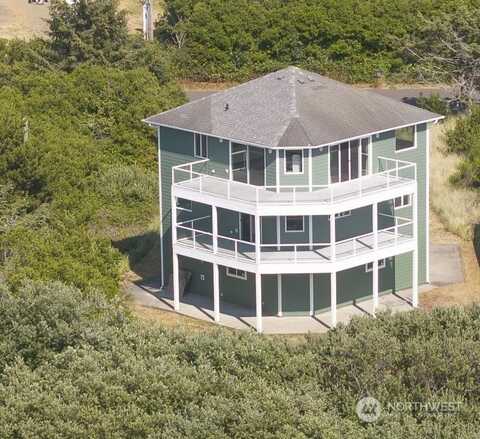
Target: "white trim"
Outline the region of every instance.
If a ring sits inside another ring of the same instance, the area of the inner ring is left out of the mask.
[[[237,269],[229,267],[226,267],[226,276],[243,280],[247,280],[247,273],[245,270]],[[243,276],[242,274],[239,274],[239,272],[243,272]]]
[[[395,129],[395,149],[394,151],[396,154],[417,149],[417,125],[415,124],[416,125],[411,125],[400,128]],[[397,151],[396,140],[396,132],[398,129],[407,128],[411,126],[413,126],[414,130],[414,145],[411,147],[406,148],[398,150]]]
[[[281,229],[280,220],[280,216],[276,216],[276,228],[277,240],[277,244],[280,245],[281,243]],[[277,250],[280,251],[280,246],[279,247],[278,245]]]
[[[277,192],[279,192],[280,184],[280,157],[279,150],[278,148],[275,152],[276,156],[275,164],[276,168],[276,186]]]
[[[161,124],[149,121],[146,118],[141,121],[152,127],[164,127],[188,132],[197,133],[220,139],[229,139],[236,143],[251,145],[269,149],[280,149],[284,150],[293,149],[303,149],[324,147],[331,144],[342,143],[344,142],[391,131],[412,125],[412,123],[392,127],[378,131],[368,132],[358,136],[335,140],[321,144],[315,145],[309,145],[281,147],[276,147],[252,142],[244,140],[240,140],[223,136],[224,137],[200,131],[195,131],[185,128],[161,123]],[[415,122],[415,125],[439,121],[445,118],[445,116],[440,116],[438,117],[432,118]],[[156,117],[164,113],[160,113]]]
[[[228,179],[232,181],[233,181],[232,161],[232,143],[229,139],[229,177]]]
[[[394,210],[402,209],[408,207],[410,207],[412,204],[412,198],[411,194],[404,194],[406,195],[399,196],[394,198],[393,201]],[[400,198],[401,200],[401,204],[398,206],[396,206],[396,200]],[[404,204],[404,198],[407,197],[408,197],[408,203],[406,204]]]
[[[430,283],[430,192],[429,194],[430,186],[430,136],[429,134],[430,128],[427,123],[426,130],[426,279],[426,283]]]
[[[304,216],[300,215],[291,215],[288,217],[301,217],[302,219],[302,229],[300,230],[288,230],[287,227],[287,216],[284,217],[284,229],[285,233],[303,233],[305,230],[305,221]]]
[[[178,211],[182,211],[190,213],[192,213],[193,209],[193,202],[192,200],[179,197],[177,197],[177,205],[176,207]],[[183,207],[179,206],[179,200],[182,200],[190,203],[190,207]]]
[[[194,157],[197,158],[203,159],[204,158],[208,158],[208,136],[203,134],[195,133],[194,134]],[[200,150],[201,154],[203,145],[205,148],[205,155],[197,155],[197,143],[196,134],[200,134]],[[202,141],[203,137],[205,140],[205,144],[204,146]]]
[[[309,249],[312,250],[313,248],[313,216],[311,215],[309,215],[309,245],[310,243]]]
[[[255,285],[256,295],[255,293],[256,301],[256,329],[258,333],[263,332],[262,309],[262,278],[261,274],[257,272],[255,275]]]
[[[313,153],[312,149],[308,149],[308,179],[309,191],[312,191],[313,174],[312,173],[313,165],[312,163]],[[302,157],[303,155],[303,150],[302,152]]]
[[[351,210],[346,210],[348,211],[339,212],[335,214],[335,218],[338,219],[345,218],[351,216],[352,212]]]
[[[157,132],[158,140],[157,138],[158,150],[158,176],[159,198],[159,224],[160,246],[160,259],[161,281],[161,288],[164,288],[165,284],[164,271],[164,256],[163,233],[163,219],[162,198],[163,194],[161,178],[161,149],[160,134],[161,130],[158,126]]]
[[[368,153],[368,175],[372,175],[373,173],[373,136],[369,136]]]
[[[304,158],[304,153],[303,149],[293,149],[295,150],[290,150],[287,152],[291,152],[300,151],[301,161],[301,172],[287,171],[287,153],[286,155],[287,150],[284,150],[283,164],[284,164],[283,168],[285,176],[286,175],[302,175],[305,173]],[[292,166],[293,168],[293,163]]]
[[[374,263],[373,261],[371,262],[367,262],[369,263],[365,264],[365,271],[366,273],[371,272],[374,270]],[[380,270],[386,268],[386,258],[384,258],[378,260],[378,270]],[[371,269],[369,266],[371,263]]]
[[[328,168],[327,171],[328,171],[327,175],[328,179],[327,180],[327,184],[331,184],[331,169],[330,165],[331,155],[331,145],[328,145],[328,152],[327,161],[328,159],[327,168]]]

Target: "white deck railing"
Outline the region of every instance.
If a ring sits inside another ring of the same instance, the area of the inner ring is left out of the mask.
[[[331,243],[260,244],[260,263],[272,263],[286,262],[290,263],[315,262],[334,262],[354,257],[374,250],[374,233],[369,233],[335,242],[335,249],[333,253]],[[215,236],[210,232],[197,229],[183,225],[177,225],[177,243],[187,246],[193,249],[214,253],[214,239],[217,238],[217,254],[237,260],[242,260],[255,263],[256,259],[256,248],[255,243],[219,235]],[[393,226],[378,230],[377,236],[378,248],[395,247],[409,239],[413,239],[413,221],[407,218],[395,217]]]
[[[229,200],[234,200],[255,203],[295,204],[293,205],[314,203],[326,204],[350,198],[361,197],[366,193],[370,194],[387,189],[395,185],[416,180],[416,164],[409,162],[383,157],[378,157],[378,172],[352,180],[328,185],[288,185],[256,186],[215,176],[209,173],[208,166],[209,159],[204,159],[173,167],[172,172],[172,184],[182,186],[195,191],[223,197]]]

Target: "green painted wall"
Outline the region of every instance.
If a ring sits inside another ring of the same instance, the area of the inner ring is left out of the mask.
[[[427,164],[427,153],[426,149],[427,133],[427,124],[421,124],[417,126],[417,148],[398,152],[395,151],[395,134],[393,130],[373,137],[373,161],[374,171],[378,171],[378,157],[382,156],[399,160],[403,160],[417,163],[418,205],[418,242],[419,264],[419,284],[425,283],[426,279],[426,264],[427,260],[426,251],[426,218],[427,210],[426,206]],[[411,287],[411,273],[412,269],[411,254],[405,254],[395,258],[395,275],[396,289],[399,290],[405,288]],[[396,210],[397,215],[403,216],[406,213],[410,214],[409,209]]]
[[[328,185],[328,171],[329,167],[328,156],[328,147],[323,148],[312,149],[312,185]]]

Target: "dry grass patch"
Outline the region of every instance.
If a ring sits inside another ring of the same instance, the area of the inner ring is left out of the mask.
[[[451,184],[449,179],[456,169],[460,159],[456,154],[446,154],[445,132],[453,127],[455,123],[455,119],[451,118],[444,123],[435,125],[431,131],[430,168],[430,201],[432,210],[436,212],[448,231],[452,232],[459,236],[465,240],[471,240],[473,236],[473,225],[479,222],[480,218],[480,195],[478,191],[466,188],[456,187]]]

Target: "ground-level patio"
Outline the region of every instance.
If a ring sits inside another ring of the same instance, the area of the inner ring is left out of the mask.
[[[263,332],[267,334],[283,334],[322,333],[331,328],[331,314],[329,310],[312,316],[263,316]],[[154,283],[138,282],[129,284],[128,292],[135,303],[148,307],[174,312],[173,297],[162,290]],[[255,310],[228,303],[222,302],[220,309],[220,325],[241,330],[254,330],[256,323]],[[194,318],[214,323],[213,299],[196,294],[185,294],[181,300],[179,313]],[[413,309],[411,303],[411,289],[395,293],[385,294],[379,297],[378,311],[388,310],[392,312],[407,311]],[[348,323],[353,316],[373,316],[373,299],[369,299],[356,303],[337,307],[337,323]],[[419,289],[420,292],[430,290],[432,286],[424,286]]]

